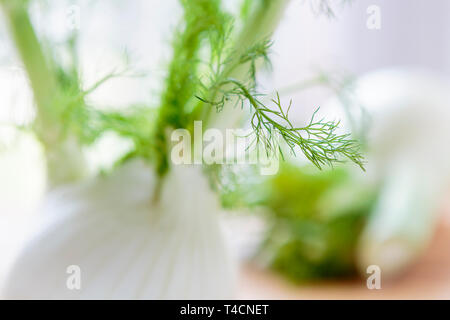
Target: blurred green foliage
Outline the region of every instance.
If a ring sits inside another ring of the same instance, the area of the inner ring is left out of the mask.
[[[359,236],[368,216],[375,199],[375,192],[355,181],[348,170],[342,168],[326,171],[320,171],[309,166],[299,167],[284,163],[278,174],[268,181],[267,199],[265,204],[268,208],[266,215],[269,226],[257,258],[292,280],[297,281],[348,276],[356,272],[355,265],[355,250]]]

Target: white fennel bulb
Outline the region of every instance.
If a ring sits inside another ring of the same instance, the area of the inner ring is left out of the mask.
[[[364,128],[366,121],[361,125],[366,132],[368,140],[368,153],[367,157],[368,171],[365,176],[375,181],[380,187],[380,193],[369,222],[363,233],[358,251],[358,261],[363,275],[369,265],[379,265],[385,277],[394,276],[401,272],[418,258],[429,243],[434,230],[439,203],[444,196],[450,180],[450,149],[447,147],[450,141],[450,83],[445,79],[425,71],[410,69],[388,69],[367,74],[356,81],[355,92],[356,101],[368,112],[370,125]]]
[[[35,234],[29,241],[13,267],[3,294],[5,298],[81,299],[220,299],[233,297],[233,268],[222,237],[218,219],[220,208],[217,197],[210,189],[200,167],[188,166],[174,166],[165,180],[158,204],[151,201],[156,179],[150,168],[140,161],[133,161],[118,169],[109,176],[96,178],[91,181],[59,187],[49,192],[44,201]],[[80,288],[67,285],[73,275],[69,266],[76,266],[80,282]]]

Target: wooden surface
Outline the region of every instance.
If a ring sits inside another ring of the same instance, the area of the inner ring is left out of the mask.
[[[271,272],[259,269],[251,264],[242,266],[240,273],[238,298],[243,299],[450,299],[450,220],[447,214],[439,226],[429,248],[418,262],[396,280],[382,281],[380,290],[369,290],[366,286],[366,279],[360,278],[351,280],[328,282],[319,282],[302,285],[293,285],[279,276]]]

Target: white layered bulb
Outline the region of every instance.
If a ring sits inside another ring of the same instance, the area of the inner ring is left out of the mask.
[[[155,187],[155,178],[150,167],[139,161],[134,161],[123,166],[108,176],[101,176],[85,182],[59,187],[49,192],[45,198],[34,236],[30,239],[12,269],[4,294],[5,298],[62,299],[220,299],[233,297],[233,270],[226,247],[223,241],[219,224],[220,208],[217,197],[212,191],[199,166],[173,166],[164,183],[159,200],[156,205],[151,198]]]

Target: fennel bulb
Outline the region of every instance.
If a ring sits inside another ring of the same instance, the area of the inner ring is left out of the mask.
[[[267,104],[258,89],[256,71],[263,61],[269,62],[270,39],[289,0],[265,0],[243,1],[239,15],[225,10],[222,0],[199,0],[179,1],[184,14],[172,37],[172,56],[156,107],[147,105],[129,106],[126,110],[97,108],[88,96],[106,81],[124,73],[112,71],[86,89],[77,56],[77,34],[72,34],[62,45],[68,53],[68,63],[59,62],[57,51],[51,45],[44,47],[30,17],[29,1],[12,1],[0,0],[12,40],[24,65],[34,97],[36,112],[31,128],[44,147],[50,189],[43,202],[42,213],[34,235],[13,268],[6,290],[6,297],[35,298],[229,298],[232,292],[232,273],[218,225],[217,216],[220,206],[201,169],[211,175],[223,168],[220,164],[203,163],[197,167],[176,165],[171,156],[171,133],[179,129],[195,134],[194,122],[202,121],[205,127],[223,129],[234,127],[241,114],[234,114],[236,102],[250,111],[252,131],[255,143],[265,148],[266,154],[276,157],[281,150],[278,138],[287,143],[290,149],[298,148],[319,168],[347,159],[362,167],[363,157],[359,151],[359,143],[346,134],[337,135],[338,122],[314,119],[314,114],[308,126],[299,128],[292,124],[288,116],[290,105],[282,107],[279,95]],[[131,143],[109,177],[88,178],[84,151],[108,132],[114,133]],[[71,287],[74,275],[78,275],[75,288]]]
[[[368,113],[370,126],[367,134],[368,160],[369,166],[366,178],[380,186],[380,194],[361,239],[358,251],[358,262],[361,273],[366,274],[366,270],[369,265],[379,265],[384,277],[395,276],[416,260],[427,246],[433,233],[436,220],[436,211],[450,181],[450,151],[447,147],[450,140],[449,124],[450,120],[450,82],[429,72],[411,69],[388,69],[367,74],[357,80],[355,88],[355,100]]]
[[[155,206],[149,196],[156,184],[152,170],[141,161],[135,161],[125,165],[109,176],[95,178],[87,182],[63,186],[50,191],[44,201],[35,234],[24,249],[13,267],[4,291],[4,298],[37,299],[222,299],[233,297],[233,268],[222,237],[218,219],[220,208],[216,195],[211,190],[199,167],[188,167],[176,166],[170,171],[160,196],[160,201]],[[74,265],[80,268],[80,289],[71,289],[66,285],[69,279],[68,268]]]

